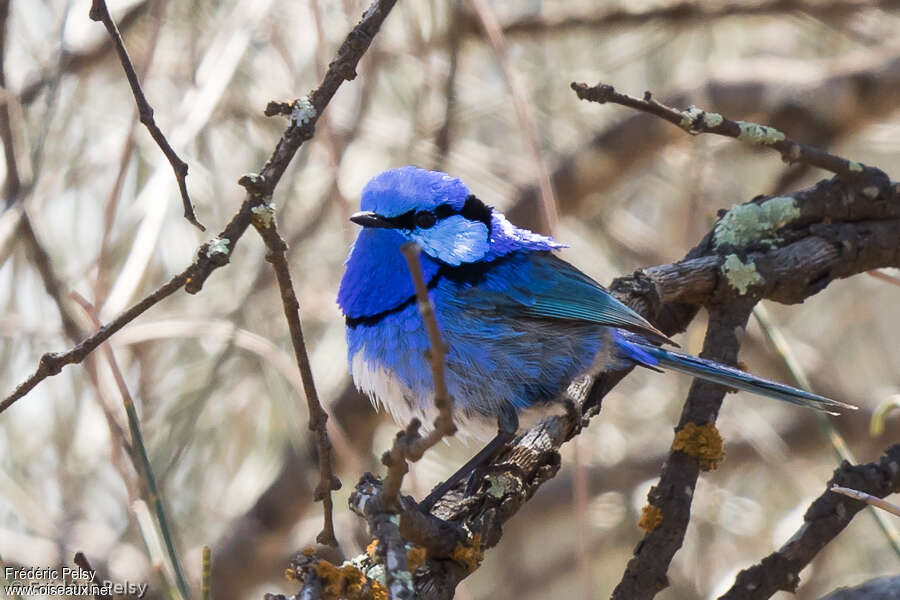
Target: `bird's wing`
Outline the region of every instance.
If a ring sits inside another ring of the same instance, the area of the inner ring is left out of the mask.
[[[499,310],[512,311],[522,317],[542,318],[583,321],[619,328],[637,333],[655,343],[677,345],[638,314],[616,299],[598,283],[572,265],[548,252],[533,252],[508,261],[499,261],[483,285],[476,285],[462,293],[466,303],[474,306],[486,302]]]

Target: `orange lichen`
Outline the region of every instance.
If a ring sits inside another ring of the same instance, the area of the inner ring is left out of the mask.
[[[284,572],[284,577],[289,581],[295,581],[299,580],[299,579],[295,570],[291,568],[286,568]]]
[[[467,543],[459,542],[451,554],[451,559],[465,567],[470,574],[477,569],[484,557],[484,552],[481,546],[481,538],[480,534],[475,534]]]
[[[368,556],[372,561],[376,561],[377,559],[376,555],[379,542],[377,538],[372,540],[370,544],[366,547],[365,551]]]
[[[638,525],[641,529],[649,533],[656,529],[663,522],[663,515],[661,509],[651,504],[649,504],[643,507],[640,520],[639,520]]]
[[[312,546],[306,546],[302,551],[303,556],[310,558],[314,556],[316,552],[316,549]]]
[[[388,600],[387,590],[381,584],[376,581],[368,579],[360,569],[348,563],[340,567],[321,559],[315,566],[315,572],[322,581],[323,594],[326,599],[331,600],[343,599],[352,600]]]
[[[724,457],[722,438],[713,423],[698,425],[694,423],[688,423],[676,433],[672,447],[674,451],[681,451],[697,459],[700,469],[704,471],[714,470],[720,464]]]
[[[408,571],[411,573],[415,571],[418,567],[422,565],[426,557],[426,549],[422,547],[413,545],[407,552],[407,561]]]

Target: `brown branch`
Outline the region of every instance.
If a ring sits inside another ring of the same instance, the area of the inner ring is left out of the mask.
[[[611,596],[612,600],[636,600],[653,598],[657,592],[668,586],[667,571],[675,552],[681,547],[690,519],[690,509],[697,480],[701,470],[710,470],[721,457],[710,456],[706,465],[700,457],[674,448],[663,467],[659,483],[651,489],[648,495],[648,508],[659,521],[641,525],[651,529],[638,544],[622,578]],[[736,364],[740,343],[736,332],[744,329],[755,302],[743,300],[712,310],[701,356],[729,364]],[[681,432],[689,433],[704,426],[712,433],[727,388],[717,384],[694,379],[676,431],[676,440]]]
[[[732,588],[718,600],[760,600],[768,598],[779,590],[794,592],[800,582],[799,573],[824,547],[846,527],[857,513],[867,506],[864,502],[833,493],[833,486],[852,488],[880,498],[900,491],[900,444],[889,447],[879,462],[852,466],[846,462],[836,469],[824,492],[812,503],[804,516],[804,524],[780,549],[765,558],[758,564],[739,573]]]
[[[42,69],[40,73],[29,78],[19,95],[19,102],[25,106],[29,105],[37,99],[42,90],[64,74],[79,73],[99,64],[105,56],[114,46],[113,40],[108,37],[104,37],[99,41],[87,47],[73,51],[65,49],[61,52],[60,59],[53,67]],[[126,32],[134,26],[156,0],[143,0],[128,7],[126,12],[119,18],[117,25],[121,32]]]
[[[836,140],[892,113],[900,100],[900,78],[894,76],[900,66],[900,52],[886,49],[838,62],[820,65],[821,75],[812,80],[783,61],[759,60],[711,77],[697,84],[667,93],[662,101],[672,106],[701,105],[735,118],[764,122],[781,130],[790,130],[792,137],[820,147],[831,147]],[[557,159],[551,175],[561,214],[578,214],[592,196],[636,176],[635,170],[675,142],[691,142],[679,130],[648,113],[629,111],[626,115],[597,132]],[[513,223],[532,229],[540,226],[540,193],[537,186],[526,186],[521,189],[506,215]],[[762,187],[760,193],[788,191],[796,186],[785,188],[786,178],[775,184]],[[833,98],[837,93],[847,100],[839,105],[822,99]],[[614,228],[606,228],[613,238],[619,234]],[[652,261],[652,257],[636,257],[646,262]]]
[[[226,264],[238,241],[251,223],[252,214],[251,210],[263,202],[263,198],[270,197],[293,157],[305,141],[312,138],[318,120],[341,84],[356,78],[356,67],[397,0],[376,0],[343,42],[318,88],[291,106],[296,107],[304,106],[302,113],[298,112],[299,119],[293,119],[260,173],[252,193],[248,193],[239,210],[217,237],[225,243],[226,252],[216,259],[201,254],[198,261],[198,273],[185,288],[188,293],[199,293],[205,281],[214,270]]]
[[[229,257],[237,242],[251,223],[253,209],[262,204],[271,194],[299,147],[314,134],[315,122],[343,81],[354,79],[356,67],[396,0],[378,0],[369,9],[341,46],[320,87],[311,94],[310,101],[314,109],[302,122],[292,121],[267,162],[253,192],[248,194],[239,210],[225,227],[219,237],[201,245],[193,263],[156,290],[118,316],[92,336],[65,353],[47,353],[42,356],[36,371],[0,403],[0,414],[47,377],[58,374],[65,365],[80,362],[101,343],[126,324],[155,304],[183,286],[188,293],[198,293],[209,276],[214,270],[228,263]]]
[[[785,162],[806,164],[818,167],[837,174],[849,180],[858,179],[863,172],[872,168],[801,143],[787,137],[778,129],[745,121],[732,121],[716,113],[703,111],[693,106],[683,112],[656,101],[647,91],[642,99],[619,93],[611,85],[603,84],[592,86],[582,83],[573,82],[571,86],[580,99],[602,104],[610,102],[652,114],[680,127],[690,134],[711,133],[741,140],[751,144],[771,147],[779,152]]]
[[[285,317],[287,321],[296,360],[307,402],[309,417],[308,427],[313,433],[318,454],[319,482],[315,489],[314,499],[323,502],[324,527],[317,537],[319,543],[331,546],[338,546],[334,531],[332,491],[341,489],[341,482],[333,473],[331,458],[332,445],[327,432],[328,415],[322,407],[315,384],[304,339],[299,312],[299,303],[295,294],[286,256],[287,245],[278,232],[275,219],[274,208],[271,204],[263,204],[255,211],[254,226],[266,244],[267,250],[266,260],[272,265],[278,283]]]
[[[0,403],[0,414],[25,395],[39,383],[48,377],[60,373],[64,366],[79,363],[101,344],[125,325],[154,305],[179,289],[189,280],[194,264],[187,269],[172,277],[169,281],[122,313],[71,349],[62,353],[46,353],[40,358],[37,370]]]
[[[105,0],[93,0],[89,14],[91,20],[102,22],[114,43],[115,48],[133,93],[141,120],[169,162],[174,172],[182,200],[185,219],[201,231],[205,231],[205,227],[197,220],[192,203],[188,194],[186,182],[186,177],[188,173],[188,166],[176,153],[154,120],[154,110],[147,100],[142,88],[137,74],[129,57],[120,33],[108,10]]]

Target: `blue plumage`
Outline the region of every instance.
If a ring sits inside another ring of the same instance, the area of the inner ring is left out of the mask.
[[[423,249],[422,264],[441,333],[449,348],[446,363],[447,384],[460,417],[483,417],[499,419],[527,408],[559,401],[569,383],[578,376],[634,366],[669,368],[759,394],[824,410],[852,407],[799,389],[765,380],[721,364],[661,348],[667,338],[582,272],[551,253],[564,246],[551,238],[515,227],[501,214],[480,202],[461,181],[439,172],[407,167],[384,172],[372,179],[362,192],[361,209],[351,220],[364,226],[349,255],[337,300],[347,320],[348,359],[357,387],[385,405],[400,422],[415,416],[427,423],[431,421],[433,389],[431,371],[424,354],[429,342],[415,302],[413,285],[399,247],[412,239]]]

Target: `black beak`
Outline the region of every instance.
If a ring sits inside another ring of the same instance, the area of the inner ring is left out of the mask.
[[[392,223],[383,217],[373,212],[367,211],[354,213],[349,219],[353,222],[364,227],[373,228],[392,228],[395,226]]]

